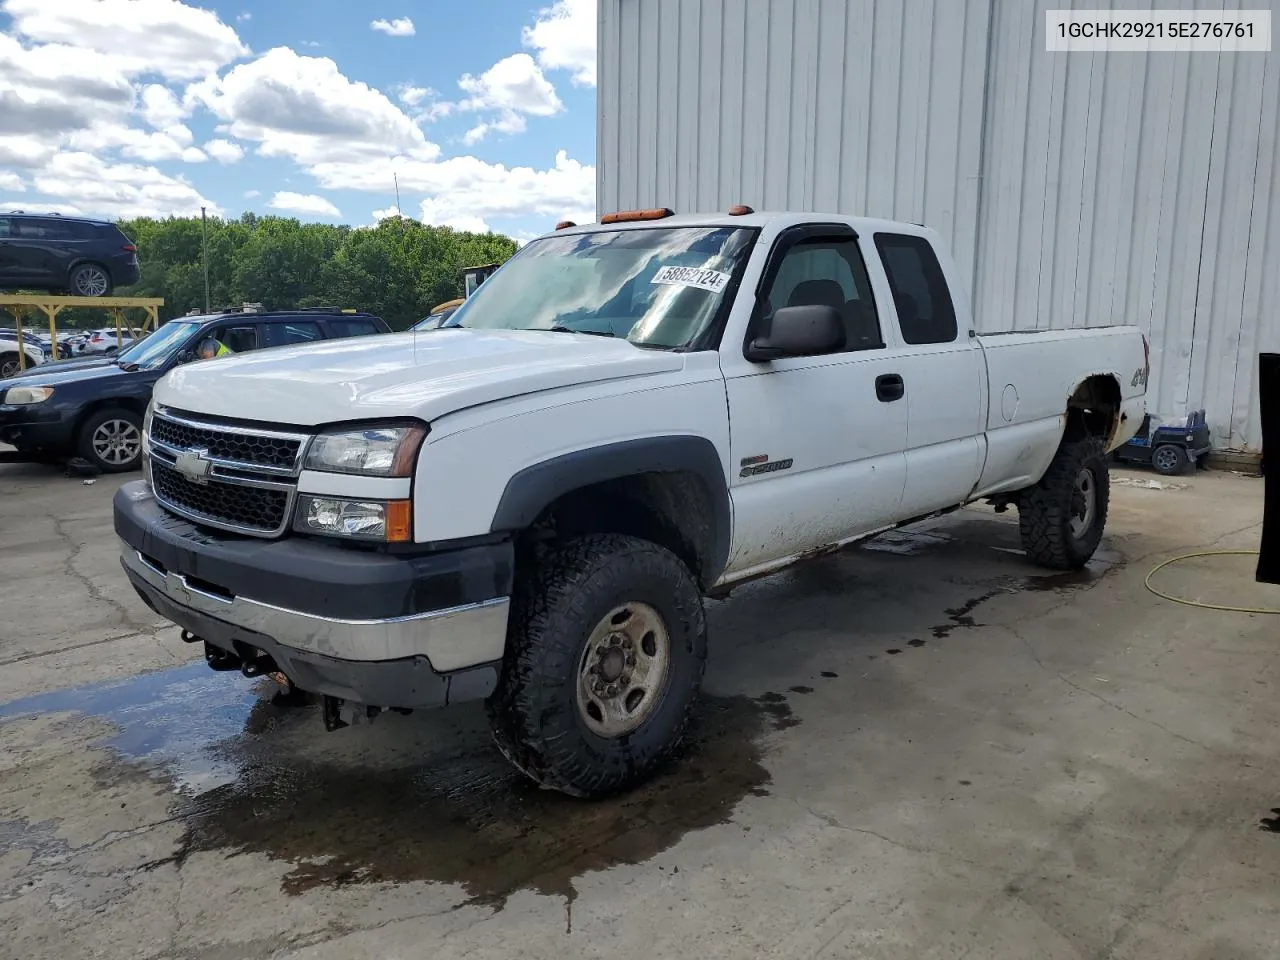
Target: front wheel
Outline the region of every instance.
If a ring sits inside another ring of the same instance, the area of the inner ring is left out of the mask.
[[[664,547],[636,538],[606,533],[575,538],[553,553],[540,568],[520,578],[515,592],[502,675],[488,705],[495,740],[506,757],[540,784],[576,796],[599,797],[630,788],[650,776],[681,744],[703,673],[706,654],[706,629],[700,589],[684,563]]]
[[[1024,549],[1029,557],[1042,566],[1057,570],[1075,570],[1084,567],[1098,547],[1105,525],[1109,503],[1109,475],[1102,441],[1095,436],[1062,443],[1045,474],[1035,486],[1023,492],[1019,502],[1020,533]]]
[[[20,357],[15,353],[0,354],[0,379],[6,378],[17,375],[22,369]],[[31,366],[30,361],[27,366]]]
[[[140,465],[142,450],[142,422],[134,412],[119,408],[109,408],[93,414],[81,427],[78,446],[81,456],[104,472],[122,472],[135,469]]]

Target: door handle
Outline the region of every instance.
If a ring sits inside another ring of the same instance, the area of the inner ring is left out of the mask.
[[[875,383],[877,398],[882,402],[892,402],[902,398],[905,392],[905,384],[900,374],[886,374],[877,377]]]

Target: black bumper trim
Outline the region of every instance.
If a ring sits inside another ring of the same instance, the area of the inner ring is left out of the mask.
[[[115,531],[127,544],[167,570],[211,584],[231,594],[322,617],[347,620],[377,620],[419,614],[482,602],[512,593],[514,556],[511,541],[417,554],[391,554],[361,550],[295,537],[270,541],[215,532],[170,514],[158,505],[142,480],[121,486],[114,499]]]

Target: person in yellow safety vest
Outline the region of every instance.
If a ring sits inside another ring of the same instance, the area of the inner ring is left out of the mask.
[[[217,339],[211,337],[203,340],[198,347],[197,354],[200,359],[211,359],[226,356],[233,355],[234,351]]]

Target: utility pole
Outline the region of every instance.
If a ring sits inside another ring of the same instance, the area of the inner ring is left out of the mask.
[[[396,207],[397,216],[402,216],[400,201],[400,196],[398,188],[398,177],[397,173],[393,171],[393,180],[395,185]]]
[[[201,206],[202,232],[202,249],[204,280],[204,310],[207,315],[210,311],[209,268],[207,244],[207,227],[206,208]]]

